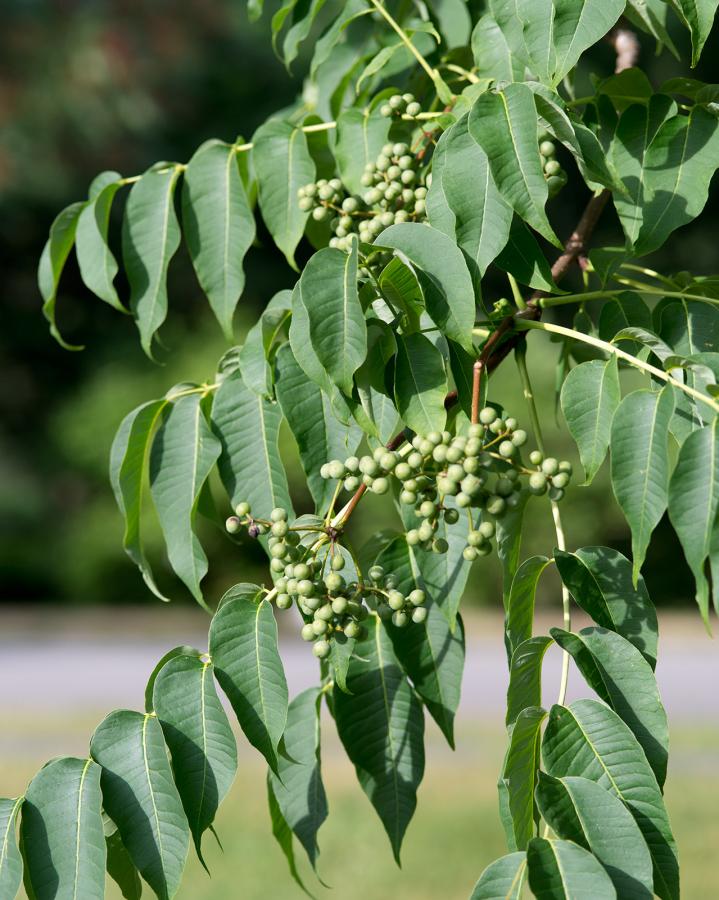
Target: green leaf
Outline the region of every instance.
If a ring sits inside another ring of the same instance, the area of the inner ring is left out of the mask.
[[[418,693],[445,736],[450,746],[454,749],[454,719],[459,703],[465,652],[464,629],[460,618],[456,628],[452,627],[431,593],[427,603],[427,617],[424,623],[398,628],[389,623],[385,626],[390,637],[394,651]],[[402,535],[395,538],[377,557],[376,562],[398,579],[397,589],[406,596],[418,586],[426,587],[415,553]]]
[[[577,776],[588,778],[614,794],[625,804],[634,817],[648,845],[652,858],[654,874],[654,891],[664,900],[676,900],[679,896],[679,881],[676,847],[659,786],[643,751],[633,734],[614,711],[598,701],[581,699],[569,707],[553,706],[542,743],[542,755],[549,774],[556,777]]]
[[[318,361],[331,380],[348,396],[352,393],[353,375],[367,355],[367,333],[364,315],[357,292],[357,243],[353,242],[350,254],[331,248],[324,248],[313,255],[305,267],[298,283],[298,298],[307,313],[310,340]]]
[[[513,219],[508,240],[503,249],[496,258],[495,262],[498,267],[514,276],[520,284],[527,285],[536,289],[551,293],[559,291],[552,277],[550,266],[536,239],[521,219],[515,216]]]
[[[352,194],[363,194],[365,189],[360,181],[367,165],[375,161],[387,139],[390,125],[390,120],[380,114],[376,107],[368,106],[362,109],[352,108],[344,110],[337,119],[336,142],[334,150],[338,171],[343,183]]]
[[[540,762],[540,743],[541,727],[547,714],[544,709],[534,706],[523,708],[511,726],[510,743],[499,782],[506,788],[508,806],[511,817],[514,843],[518,849],[523,850],[534,835],[534,794]]]
[[[504,856],[493,862],[484,870],[473,890],[470,900],[519,900],[526,877],[526,854],[522,852],[515,852]]]
[[[573,69],[582,53],[601,39],[610,31],[624,10],[625,4],[624,0],[586,0],[580,5],[570,0],[553,0],[554,17],[551,23],[537,15],[536,19],[537,27],[544,36],[550,36],[556,58],[552,73],[553,85],[557,84]],[[539,6],[531,2],[523,4],[523,9],[539,14]],[[531,25],[524,24],[525,40]]]
[[[212,826],[218,808],[231,786],[237,767],[237,750],[231,727],[218,696],[214,683],[212,664],[194,655],[178,655],[166,662],[157,675],[153,690],[153,704],[171,755],[173,774],[189,824],[199,859],[206,868],[202,854],[201,842],[204,832]]]
[[[294,127],[288,122],[270,120],[261,126],[254,135],[252,157],[258,181],[260,210],[266,225],[279,249],[283,252],[291,268],[298,269],[293,256],[304,229],[309,214],[299,209],[297,195],[299,188],[313,181],[315,177],[315,166],[309,151],[306,138],[301,128]]]
[[[692,68],[697,65],[705,43],[712,29],[718,6],[717,0],[677,0],[675,8],[691,33],[692,53]]]
[[[608,157],[624,183],[625,192],[613,194],[613,201],[627,239],[628,246],[635,244],[642,225],[645,204],[646,160],[648,148],[665,121],[676,114],[676,104],[666,95],[658,94],[651,97],[648,104],[641,103],[630,106],[622,113],[612,138]]]
[[[614,884],[618,896],[627,900],[651,900],[653,895],[652,863],[647,845],[633,817],[624,804],[614,794],[587,778],[569,777],[558,779],[540,772],[536,795],[536,800],[542,816],[558,837],[571,841],[590,850],[604,867]]]
[[[320,750],[320,712],[322,695],[319,688],[310,688],[295,697],[289,706],[282,748],[278,758],[278,774],[268,773],[271,789],[284,819],[304,848],[313,867],[316,868],[318,852],[317,832],[327,817],[327,801],[321,775]]]
[[[268,804],[272,828],[272,833],[280,847],[287,861],[290,874],[302,891],[311,897],[300,877],[296,864],[293,839],[293,833],[283,816],[274,793],[269,770],[267,780]]]
[[[329,505],[334,491],[334,483],[320,476],[319,470],[326,461],[338,458],[342,460],[356,451],[359,441],[360,433],[356,427],[348,427],[339,422],[332,411],[329,397],[317,386],[308,380],[294,358],[290,346],[286,343],[277,353],[277,374],[276,393],[283,412],[297,443],[304,472],[317,510],[323,510]]]
[[[271,397],[273,390],[273,371],[270,361],[273,356],[273,345],[290,316],[291,304],[291,291],[283,290],[274,295],[255,324],[248,332],[244,343],[239,352],[240,368],[245,385],[259,395]]]
[[[178,398],[173,402],[153,441],[150,458],[150,482],[152,495],[167,547],[168,558],[173,569],[201,605],[205,606],[200,584],[208,568],[207,558],[193,529],[201,489],[220,454],[221,446],[206,420],[199,394],[189,394]]]
[[[518,496],[518,502],[516,506],[507,509],[503,516],[496,522],[496,538],[497,554],[502,565],[502,576],[503,604],[506,612],[508,608],[512,583],[520,563],[520,557],[522,533],[522,524],[525,508],[530,495],[527,491],[522,491]]]
[[[541,683],[542,665],[545,653],[553,641],[547,636],[533,636],[522,642],[512,653],[510,668],[510,678],[507,695],[506,725],[512,726],[522,711],[529,707],[540,707],[542,698]]]
[[[356,644],[356,654],[350,662],[347,683],[350,693],[333,691],[334,712],[339,734],[348,756],[355,767],[360,784],[375,808],[387,832],[395,858],[398,862],[403,836],[416,807],[416,793],[424,772],[424,722],[422,708],[400,667],[388,635],[373,616],[368,621],[368,637]]]
[[[164,654],[156,664],[149,677],[145,687],[145,712],[150,713],[155,712],[154,696],[154,685],[159,673],[166,664],[171,660],[177,657],[186,656],[194,656],[199,658],[203,653],[190,645],[179,645]]]
[[[82,279],[87,288],[120,312],[128,312],[120,300],[113,282],[118,270],[118,265],[108,245],[108,231],[111,208],[115,195],[122,185],[119,179],[104,186],[83,208],[77,221],[75,240],[77,259]]]
[[[55,310],[59,280],[66,261],[74,242],[79,215],[85,206],[85,202],[77,202],[68,206],[60,212],[51,225],[49,236],[41,255],[37,273],[38,285],[43,301],[42,312],[49,324],[51,334],[66,350],[79,350],[83,347],[69,344],[63,339],[56,325]]]
[[[681,58],[669,33],[672,22],[670,16],[671,6],[662,0],[629,0],[624,13],[629,22],[652,35],[659,44],[665,46],[677,59]]]
[[[110,480],[117,504],[125,520],[123,544],[126,553],[138,567],[147,586],[158,598],[165,601],[170,600],[161,593],[155,582],[150,566],[142,549],[141,534],[141,519],[143,487],[152,438],[167,404],[165,399],[151,401],[135,409],[124,418],[114,438],[110,455]]]
[[[630,327],[639,327],[649,330],[652,326],[652,318],[650,310],[639,294],[631,291],[623,291],[616,298],[602,304],[599,320],[598,331],[601,340],[610,341],[619,333]],[[631,344],[625,344],[622,348],[633,355],[639,354],[640,346],[636,341]]]
[[[122,840],[119,832],[116,828],[112,833],[105,838],[107,856],[106,865],[108,874],[117,884],[125,900],[139,900],[142,894],[142,883],[138,872]]]
[[[634,245],[635,254],[642,255],[658,249],[675,229],[692,221],[703,209],[707,200],[710,181],[719,164],[719,124],[716,117],[701,106],[692,108],[688,115],[675,116],[663,124],[647,149],[644,161],[645,182],[642,200],[642,225]]]
[[[170,262],[180,243],[180,229],[174,207],[174,192],[180,172],[178,165],[167,169],[167,164],[157,164],[163,168],[152,167],[131,187],[124,213],[122,236],[122,250],[124,265],[130,287],[130,305],[138,327],[142,346],[148,356],[152,357],[152,345],[155,334],[165,320],[167,313],[167,274]]]
[[[7,799],[2,798],[0,802],[0,896],[10,898],[15,897],[21,885],[23,872],[23,864],[16,837],[16,826],[18,814],[23,803],[23,798]]]
[[[254,515],[267,518],[274,507],[281,506],[288,510],[289,516],[293,515],[286,474],[279,454],[278,441],[282,414],[279,405],[258,396],[246,387],[239,372],[224,379],[217,392],[212,411],[212,425],[222,445],[218,466],[221,478],[233,506],[242,501],[250,502]]]
[[[599,861],[589,852],[573,842],[555,839],[538,838],[532,839],[527,848],[528,881],[534,896],[540,900],[570,900],[583,896],[590,897],[594,900],[615,900],[617,895],[611,880]]]
[[[109,714],[99,725],[91,739],[91,755],[102,767],[101,781],[103,806],[117,826],[122,840],[136,867],[160,900],[170,900],[176,893],[180,883],[189,844],[189,828],[173,778],[160,724],[153,715],[126,710],[120,710]]]
[[[444,400],[448,387],[444,360],[441,353],[425,335],[418,333],[397,336],[397,353],[394,377],[394,391],[396,407],[404,423],[415,432],[425,435],[431,431],[443,430],[446,420]]]
[[[634,586],[632,579],[632,567],[630,561],[619,552],[610,548],[591,546],[578,549],[573,554],[555,549],[555,562],[563,582],[581,608],[591,616],[597,624],[620,634],[640,650],[653,669],[656,664],[658,633],[656,613],[641,575]]]
[[[707,623],[709,610],[709,586],[705,573],[705,564],[711,549],[712,532],[716,522],[719,505],[719,419],[715,419],[712,424],[689,435],[681,448],[675,469],[670,482],[668,510],[670,519],[681,542],[685,557],[694,576],[696,584],[696,599],[703,618]],[[714,585],[714,591],[719,593],[719,586]]]
[[[514,653],[521,644],[532,637],[536,588],[540,577],[550,561],[546,556],[535,556],[527,559],[521,564],[514,574],[509,591],[505,625],[505,637],[510,663]]]
[[[271,604],[266,600],[254,601],[244,593],[234,597],[228,592],[227,598],[213,618],[210,626],[209,649],[217,679],[232,705],[242,729],[250,742],[264,755],[273,771],[278,772],[277,749],[287,721],[288,693],[284,670],[278,648],[277,628]]]
[[[576,634],[553,627],[550,632],[555,641],[571,655],[588,684],[623,720],[631,729],[644,751],[661,788],[666,778],[669,736],[666,713],[662,704],[652,668],[637,649],[623,637],[611,631],[600,628],[586,628]]]
[[[451,231],[441,222],[438,228],[453,237],[477,270],[479,277],[483,276],[489,264],[494,261],[508,241],[513,212],[495,186],[486,154],[469,132],[467,115],[443,133],[436,150],[443,149],[443,163],[438,173],[433,160],[433,178],[430,193],[442,191],[445,202],[452,214]],[[432,204],[428,199],[429,220],[433,225]]]
[[[454,241],[442,232],[424,224],[407,222],[393,225],[381,232],[375,241],[375,245],[395,249],[417,266],[426,277],[423,285],[427,312],[442,333],[462,346],[469,352],[473,350],[471,333],[475,318],[475,305],[472,279],[463,256]]]
[[[182,221],[190,256],[199,282],[209,301],[210,305],[228,340],[232,340],[232,325],[233,315],[245,283],[243,260],[255,237],[255,222],[246,194],[238,164],[236,147],[217,140],[206,141],[195,153],[186,168],[182,196]]]
[[[468,418],[471,416],[471,411],[473,388],[473,367],[477,355],[468,353],[463,348],[452,341],[448,341],[450,370],[455,384],[459,406]],[[485,404],[487,395],[487,378],[480,383],[480,408]]]
[[[674,397],[671,386],[667,385],[662,391],[640,390],[627,395],[619,405],[612,421],[611,438],[612,488],[632,531],[633,578],[636,583],[652,533],[666,510],[669,484],[669,454],[668,441],[669,427],[674,409]]]
[[[490,77],[500,82],[511,82],[524,80],[524,68],[523,59],[515,53],[511,47],[503,30],[492,15],[485,14],[477,22],[473,30],[471,38],[471,45],[478,77]]]
[[[49,762],[35,776],[27,789],[22,809],[21,829],[26,882],[37,900],[62,896],[102,899],[104,895],[106,852],[101,810],[100,767],[90,759],[63,757]]]
[[[496,93],[486,92],[478,98],[469,115],[469,129],[472,136],[482,148],[488,157],[492,176],[499,191],[517,214],[555,246],[561,246],[548,220],[544,209],[548,196],[548,192],[538,148],[538,123],[532,90],[524,83],[515,83]]]
[[[577,444],[585,474],[585,483],[590,484],[604,460],[610,441],[612,419],[621,399],[616,355],[612,355],[606,362],[602,360],[590,360],[572,369],[564,382],[561,393],[561,405],[569,430]]]
[[[440,30],[448,48],[463,47],[468,43],[472,26],[471,19],[466,3],[461,0],[432,0],[431,5],[438,20]]]

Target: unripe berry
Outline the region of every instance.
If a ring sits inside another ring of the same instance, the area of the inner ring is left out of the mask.
[[[384,569],[379,565],[375,565],[370,568],[369,573],[368,573],[371,580],[375,582],[380,582],[384,575]]]
[[[231,516],[226,519],[225,526],[227,532],[231,534],[235,534],[240,531],[241,527],[240,519],[236,516]]]
[[[349,621],[344,627],[344,633],[347,638],[355,639],[359,637],[362,631],[361,627],[358,623],[354,621]]]
[[[540,142],[539,151],[542,156],[546,158],[550,158],[554,156],[556,151],[554,143],[548,140]]]
[[[315,615],[315,619],[323,620],[328,622],[332,620],[334,614],[330,602],[322,605],[316,610]]]
[[[324,640],[317,640],[312,649],[314,655],[319,659],[325,659],[329,654],[331,649],[328,641]]]
[[[312,627],[315,635],[320,636],[327,633],[329,627],[327,621],[320,619],[314,619],[312,623]]]
[[[401,592],[392,589],[388,594],[387,602],[391,609],[395,610],[401,610],[405,604],[405,599]]]
[[[344,615],[347,610],[348,602],[347,598],[343,596],[339,596],[334,599],[331,604],[333,612],[337,615]]]
[[[406,627],[409,622],[409,617],[404,611],[398,610],[393,613],[392,618],[392,622],[396,627],[401,628]]]
[[[543,461],[544,457],[540,450],[533,450],[529,455],[529,460],[532,465],[540,465]]]
[[[249,502],[243,501],[239,502],[235,508],[236,515],[240,517],[244,517],[250,514],[251,508]]]
[[[316,636],[312,624],[308,623],[303,626],[301,630],[301,636],[304,641],[313,641]]]
[[[456,523],[459,519],[459,513],[457,509],[451,508],[446,508],[444,511],[444,519],[446,523],[450,525]]]
[[[512,438],[512,442],[515,447],[519,447],[523,446],[526,442],[528,438],[526,431],[519,429],[513,432]]]
[[[485,538],[480,531],[476,530],[471,530],[467,535],[467,544],[472,547],[478,547],[485,543]]]
[[[488,500],[485,508],[489,514],[495,517],[501,516],[504,512],[506,508],[506,501],[501,496],[491,496]]]
[[[416,179],[416,172],[411,169],[406,169],[402,171],[400,181],[405,185],[409,185],[413,184]],[[419,203],[420,201],[416,201]],[[416,203],[415,206],[416,209]]]
[[[380,114],[384,117],[389,117],[393,115],[393,108],[387,102],[380,107]]]
[[[402,505],[413,505],[417,502],[417,497],[416,493],[408,490],[404,490],[400,492],[399,500]]]
[[[412,529],[407,532],[405,537],[406,541],[409,546],[415,546],[420,543],[420,537],[418,529]]]
[[[488,426],[495,422],[498,417],[497,411],[492,407],[486,407],[479,411],[479,421],[483,424]]]
[[[562,168],[560,163],[555,159],[551,159],[545,163],[544,167],[544,171],[547,176],[553,176],[558,175]]]
[[[289,608],[292,604],[292,600],[287,593],[279,593],[276,598],[276,606],[280,609],[284,610]]]
[[[343,486],[348,492],[352,492],[356,491],[359,487],[361,482],[359,478],[353,475],[348,477],[344,479]]]
[[[549,490],[549,496],[552,501],[557,502],[561,501],[564,496],[564,490],[561,488],[552,486]]]
[[[568,473],[560,472],[552,477],[552,485],[557,488],[561,489],[565,488],[568,484],[570,479]]]
[[[528,488],[531,493],[536,495],[540,495],[545,493],[547,489],[547,476],[542,472],[536,472],[531,474],[528,480]]]
[[[411,615],[412,621],[416,624],[421,624],[425,622],[427,618],[427,608],[418,607],[413,610]]]
[[[462,508],[466,508],[470,506],[472,502],[472,499],[470,495],[463,491],[460,491],[456,496],[455,501],[458,507]]]
[[[400,94],[396,94],[389,97],[388,103],[392,110],[398,110],[402,109],[405,105],[405,101]]]
[[[416,607],[422,606],[426,600],[426,596],[424,591],[418,588],[411,591],[408,596],[408,599],[411,604]]]
[[[547,475],[552,476],[558,473],[559,469],[559,465],[557,459],[550,457],[545,459],[541,465],[542,471]]]
[[[566,473],[571,477],[573,470],[571,462],[566,460],[559,461],[559,472]]]
[[[293,575],[298,580],[309,579],[312,573],[309,567],[306,563],[299,563],[294,566],[294,570]]]
[[[345,585],[344,578],[339,573],[331,572],[324,577],[324,583],[328,591],[333,592],[340,591]]]
[[[437,537],[433,542],[432,548],[435,553],[442,554],[446,553],[448,550],[448,543],[445,538]]]
[[[490,521],[483,521],[478,525],[478,530],[484,537],[488,539],[493,537],[495,533],[495,525]]]
[[[383,477],[378,477],[380,478],[375,479],[371,488],[374,493],[381,495],[386,494],[389,489],[389,483],[387,479]]]
[[[421,106],[418,102],[414,101],[407,104],[406,113],[412,117],[416,117],[421,111]]]
[[[332,570],[338,572],[345,568],[345,558],[340,552],[336,552],[331,559],[331,566]]]
[[[420,504],[419,509],[419,515],[425,518],[429,518],[433,517],[436,513],[436,505],[430,500],[425,500]]]
[[[466,546],[463,551],[463,558],[467,561],[472,562],[477,559],[478,555],[477,549],[472,546]]]
[[[318,597],[311,596],[306,598],[302,601],[307,610],[314,612],[318,610],[322,604],[323,601]]]

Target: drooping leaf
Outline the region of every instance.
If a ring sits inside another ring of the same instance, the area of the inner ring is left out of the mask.
[[[110,480],[117,504],[125,520],[125,530],[123,540],[125,551],[133,562],[137,565],[148,587],[159,599],[168,600],[160,591],[156,584],[150,567],[142,548],[140,528],[143,488],[151,443],[157,425],[168,402],[163,399],[148,402],[134,410],[123,419],[114,438],[110,454]]]
[[[321,775],[320,754],[320,720],[321,694],[319,688],[310,688],[295,697],[289,705],[283,745],[278,756],[278,775],[270,772],[268,776],[275,799],[288,826],[303,846],[313,867],[316,868],[318,854],[317,833],[328,814],[326,797]]]
[[[616,632],[638,647],[653,669],[656,665],[658,632],[656,612],[648,594],[643,578],[639,576],[635,587],[632,580],[632,566],[629,560],[617,551],[606,547],[583,547],[572,553],[555,550],[555,561],[562,580],[580,607],[591,616],[598,625]]]
[[[104,895],[106,853],[101,810],[100,767],[90,759],[63,757],[47,763],[33,779],[26,792],[22,810],[21,830],[26,884],[30,884],[33,895],[39,900],[61,896],[102,899]]]
[[[101,782],[103,806],[116,825],[135,866],[160,900],[170,900],[178,889],[188,850],[190,834],[186,817],[173,778],[160,724],[153,715],[120,709],[110,714],[100,723],[91,740],[91,757],[102,766]]]
[[[225,601],[211,621],[209,637],[209,650],[218,681],[231,703],[241,726],[250,743],[264,755],[273,771],[278,772],[278,746],[287,721],[288,691],[282,662],[278,649],[277,627],[270,602],[250,598],[244,591],[233,597],[232,591],[227,593]]]
[[[293,834],[281,811],[274,793],[269,771],[268,769],[267,784],[268,805],[273,835],[281,849],[286,859],[291,877],[305,894],[311,897],[304,884],[297,868],[295,856]]]
[[[445,364],[441,353],[425,335],[418,333],[397,336],[397,353],[394,377],[395,404],[404,423],[415,432],[423,435],[436,430],[443,430],[446,419],[444,400],[448,388]]]
[[[572,776],[559,779],[540,772],[536,793],[537,804],[544,819],[559,838],[570,840],[591,851],[604,867],[612,880],[618,896],[630,900],[651,900],[653,894],[652,863],[648,848],[635,820],[627,808],[615,794],[586,778]]]
[[[561,393],[561,405],[569,430],[577,444],[585,474],[585,483],[590,484],[604,460],[610,441],[612,420],[621,398],[616,355],[611,355],[608,361],[590,360],[574,368],[565,379]]]
[[[717,10],[717,0],[678,0],[675,7],[691,34],[692,50],[692,67],[697,65],[704,46],[713,26]]]
[[[234,737],[214,684],[212,664],[195,655],[177,655],[166,662],[157,675],[153,690],[153,704],[171,755],[173,773],[200,861],[205,865],[202,854],[201,842],[204,831],[212,826],[217,810],[232,784],[237,766],[237,751]]]
[[[337,137],[334,151],[340,176],[344,184],[352,194],[362,194],[365,190],[360,180],[368,163],[374,163],[387,139],[390,124],[390,120],[380,114],[376,106],[369,106],[364,108],[350,108],[343,111],[337,119]]]
[[[167,313],[167,275],[170,262],[180,243],[180,229],[174,207],[174,193],[181,169],[177,165],[168,168],[166,164],[157,164],[146,172],[131,188],[124,213],[122,236],[122,252],[125,270],[130,286],[130,306],[138,327],[142,346],[148,356],[152,357],[152,345],[155,334],[165,320]]]
[[[78,218],[85,205],[83,201],[68,206],[60,212],[51,225],[49,236],[41,255],[37,273],[38,285],[43,301],[42,312],[49,324],[50,332],[60,345],[69,350],[78,350],[83,348],[65,342],[56,326],[55,310],[58,286],[65,263],[74,243]]]
[[[457,243],[476,267],[479,277],[483,276],[488,266],[499,254],[508,240],[513,211],[496,188],[486,154],[469,132],[466,115],[444,133],[439,141],[444,153],[444,163],[438,176],[433,162],[433,179],[430,192],[439,190],[434,181],[440,183],[446,203],[453,215],[452,231],[446,231]],[[431,206],[428,200],[429,215],[432,222]],[[440,224],[440,230],[446,229]]]
[[[112,833],[105,838],[107,858],[106,863],[107,873],[116,883],[120,889],[122,895],[125,900],[139,900],[142,895],[142,883],[138,872],[122,840],[119,831],[115,828]]]
[[[352,376],[365,359],[367,351],[367,333],[364,315],[357,292],[357,243],[353,242],[352,251],[348,253],[329,247],[316,252],[304,268],[298,284],[299,301],[306,311],[312,348],[319,362],[331,380],[348,396],[352,393]]]
[[[542,556],[533,556],[522,562],[512,578],[508,599],[505,621],[505,638],[510,664],[514,651],[523,643],[532,637],[536,588],[540,577],[542,573],[550,562],[549,558]]]
[[[0,802],[0,896],[10,898],[15,897],[21,885],[23,873],[23,864],[16,836],[17,819],[24,798],[10,799],[2,798]]]
[[[549,193],[543,173],[537,140],[538,124],[532,90],[524,84],[515,82],[499,92],[486,92],[478,98],[469,115],[469,131],[488,157],[492,176],[499,191],[516,213],[554,245],[561,246],[548,220],[544,208]]]
[[[614,632],[599,628],[585,628],[576,634],[553,627],[550,632],[555,641],[571,655],[588,684],[623,720],[631,729],[644,751],[661,788],[666,778],[669,736],[666,713],[662,704],[652,668],[637,649],[627,640]]]
[[[570,900],[583,896],[591,897],[597,900],[615,900],[617,895],[611,880],[599,861],[589,852],[573,842],[555,839],[548,839],[537,837],[530,842],[527,848],[528,881],[534,896],[540,900]]]
[[[286,474],[279,454],[278,441],[282,414],[279,405],[259,396],[247,388],[240,374],[236,372],[225,379],[217,391],[212,410],[212,426],[222,445],[218,465],[221,478],[233,506],[242,501],[250,502],[254,516],[268,517],[272,509],[278,506],[284,507],[292,517],[292,508]]]
[[[643,751],[630,729],[613,710],[595,700],[578,700],[569,707],[555,706],[551,710],[542,745],[542,755],[549,774],[556,777],[577,776],[588,778],[613,793],[623,801],[636,820],[651,853],[654,873],[654,891],[664,900],[676,900],[679,896],[679,880],[676,847],[659,786]]]
[[[376,238],[376,245],[395,249],[417,266],[426,278],[423,283],[426,308],[429,315],[442,333],[465,348],[468,352],[472,351],[471,333],[475,318],[475,307],[473,283],[463,255],[454,242],[444,233],[424,224],[407,222],[390,226]]]
[[[412,624],[405,628],[397,628],[388,623],[386,627],[396,655],[423,701],[445,736],[450,746],[454,747],[454,717],[459,703],[465,652],[463,623],[458,619],[456,628],[451,629],[447,618],[430,593],[427,609],[427,619],[421,624]],[[377,557],[377,563],[397,578],[399,590],[406,596],[418,586],[426,587],[413,548],[409,546],[403,536],[398,536]]]
[[[510,742],[500,780],[507,792],[507,803],[511,819],[514,844],[518,850],[524,850],[534,835],[534,794],[540,762],[540,741],[541,727],[547,715],[545,710],[536,706],[530,706],[523,709],[512,723],[510,735]]]
[[[313,181],[315,177],[315,166],[309,151],[305,134],[301,128],[295,127],[288,122],[270,120],[261,126],[254,135],[252,155],[258,182],[259,205],[264,220],[275,242],[293,268],[297,268],[294,259],[295,250],[303,232],[309,214],[299,209],[297,194],[299,188]]]
[[[473,890],[470,900],[519,900],[523,886],[526,882],[526,852],[513,852],[494,861],[484,870]]]
[[[151,491],[166,543],[168,556],[173,569],[200,604],[204,605],[200,583],[207,571],[207,558],[193,529],[201,489],[220,454],[221,446],[206,420],[199,393],[181,396],[173,402],[153,441],[150,457],[150,479]]]
[[[711,549],[712,533],[715,526],[719,504],[719,419],[715,419],[712,424],[689,435],[681,448],[675,469],[670,482],[668,510],[670,519],[680,540],[685,556],[696,582],[696,600],[704,620],[708,621],[709,607],[709,586],[705,573],[705,564]],[[713,585],[715,595],[719,590],[719,586]]]
[[[659,391],[639,390],[627,395],[616,410],[611,426],[611,475],[614,494],[630,526],[632,534],[633,578],[636,583],[652,533],[666,509],[670,471],[669,467],[668,440],[669,426],[674,409],[674,400],[671,385]]]
[[[82,279],[87,288],[113,307],[122,312],[128,312],[120,300],[113,282],[118,270],[118,265],[108,243],[108,233],[111,208],[115,195],[121,186],[121,181],[115,180],[104,186],[83,208],[77,221],[75,240],[77,259]]]
[[[552,277],[550,266],[535,237],[519,217],[513,216],[509,237],[504,247],[495,260],[496,265],[501,269],[513,275],[519,283],[547,292],[554,292],[558,289]]]
[[[523,710],[529,707],[540,707],[542,698],[541,683],[542,665],[545,653],[553,641],[547,636],[533,636],[522,642],[513,652],[510,667],[510,678],[507,694],[506,724],[511,727]]]
[[[348,427],[339,422],[332,411],[329,397],[317,386],[308,380],[294,358],[290,346],[286,343],[277,354],[277,397],[297,443],[303,467],[317,510],[326,509],[335,490],[332,482],[320,476],[319,471],[323,463],[336,458],[344,459],[355,451],[359,442],[360,431],[355,427]]]
[[[502,579],[503,604],[506,612],[508,606],[513,580],[520,564],[520,557],[522,533],[522,524],[525,508],[530,495],[527,491],[522,491],[518,496],[518,502],[515,506],[508,508],[502,517],[496,523],[496,538],[497,554],[502,565],[503,581]]]
[[[236,147],[217,140],[206,141],[197,151],[188,164],[185,172],[182,196],[182,216],[184,232],[192,262],[198,279],[227,338],[232,340],[232,318],[245,283],[243,260],[255,237],[255,223],[239,170]]]
[[[270,361],[274,354],[274,344],[283,327],[290,317],[291,305],[291,291],[283,290],[274,295],[255,324],[248,332],[243,345],[239,351],[239,362],[243,380],[246,386],[261,396],[271,397],[274,383],[273,368]]]
[[[347,679],[348,693],[333,691],[334,712],[340,737],[350,759],[354,764],[360,784],[375,808],[387,832],[394,855],[398,862],[403,836],[416,807],[416,792],[424,773],[424,722],[422,708],[407,680],[394,653],[389,637],[374,617],[369,617],[367,638],[356,645],[356,654],[351,660]]]

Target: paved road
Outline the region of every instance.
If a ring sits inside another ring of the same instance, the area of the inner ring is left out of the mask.
[[[206,620],[190,613],[162,608],[155,611],[120,610],[109,612],[42,612],[0,614],[0,720],[11,723],[13,713],[51,712],[55,714],[94,712],[120,707],[138,708],[142,702],[145,680],[157,661],[170,647],[184,643],[204,648],[206,641]],[[657,673],[662,696],[671,720],[719,726],[719,645],[705,634],[697,616],[664,616],[661,625],[660,660]],[[464,721],[502,719],[507,681],[500,617],[480,614],[468,622],[467,657],[460,714]],[[307,647],[289,635],[281,637],[282,651],[291,695],[316,682],[317,667]],[[545,662],[544,681],[550,704],[559,679],[559,653],[552,647]],[[570,699],[587,693],[575,671],[570,682]],[[7,737],[7,724],[0,729],[0,740]]]

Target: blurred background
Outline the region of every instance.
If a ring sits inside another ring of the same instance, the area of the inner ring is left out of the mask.
[[[297,59],[291,77],[271,52],[268,16],[252,25],[240,0],[188,0],[181,4],[152,0],[4,0],[0,47],[0,265],[4,314],[0,346],[0,656],[0,794],[16,794],[47,756],[83,750],[90,727],[112,705],[136,705],[153,662],[171,645],[201,641],[206,621],[164,563],[163,542],[155,525],[146,529],[156,573],[176,602],[168,609],[152,597],[121,548],[122,528],[106,475],[113,432],[129,410],[181,380],[206,380],[226,346],[182,250],[170,269],[170,314],[162,335],[167,350],[160,366],[149,361],[140,349],[133,323],[86,293],[72,258],[62,279],[58,303],[59,328],[70,342],[87,345],[82,353],[65,352],[49,337],[36,284],[36,265],[52,219],[65,204],[85,196],[90,179],[103,168],[133,176],[158,159],[187,161],[202,140],[248,138],[268,115],[292,102],[302,85],[307,61]],[[470,624],[470,683],[460,717],[459,751],[452,758],[431,730],[429,772],[417,822],[409,831],[406,872],[395,874],[380,831],[331,737],[327,754],[328,778],[338,800],[328,829],[328,879],[338,897],[464,897],[482,867],[502,850],[493,789],[503,750],[501,705],[504,675],[498,609],[502,605],[496,559],[477,564],[465,601]],[[704,848],[716,845],[719,829],[709,801],[719,795],[699,786],[719,742],[716,651],[698,623],[690,575],[668,524],[662,521],[653,540],[645,568],[649,591],[662,610],[668,662],[659,674],[676,716],[674,811],[685,829],[681,849],[691,854],[688,897],[719,896],[719,880],[700,866]],[[195,868],[180,896],[239,897],[232,874],[238,864],[251,871],[241,897],[267,896],[267,878],[273,878],[272,897],[299,896],[281,870],[281,856],[269,837],[258,763],[248,754],[224,818],[225,860],[215,854],[213,883]],[[629,534],[613,501],[606,465],[590,488],[573,488],[564,504],[569,545],[607,544],[629,554]],[[699,275],[718,271],[719,181],[715,180],[706,212],[699,222],[680,231],[652,264],[666,272],[689,268]],[[236,319],[238,341],[276,290],[292,285],[295,276],[261,234],[247,258],[247,286]],[[263,580],[263,559],[251,545],[236,547],[200,522],[210,562],[205,594],[214,601],[233,582]],[[539,337],[530,346],[529,359],[552,453],[578,463],[574,446],[554,416],[554,346]],[[547,503],[534,501],[529,507],[524,554],[551,553],[554,540]],[[391,510],[379,497],[362,504],[354,526],[358,540],[393,522]],[[563,192],[550,210],[560,234],[567,234],[587,199],[582,189]],[[518,418],[526,420],[516,379],[508,363],[493,378],[493,399],[506,402]],[[654,85],[688,70],[646,44],[641,61]],[[286,640],[292,693],[315,675],[288,632]],[[285,433],[282,446],[299,510],[309,507],[292,438]],[[717,82],[716,29],[695,77]],[[539,596],[549,624],[557,603],[557,584],[548,576]],[[605,213],[596,241],[620,242],[612,212]],[[612,56],[599,47],[597,56],[609,75]],[[675,40],[686,55],[688,41],[680,31]],[[499,282],[488,289],[499,297],[507,285]]]

